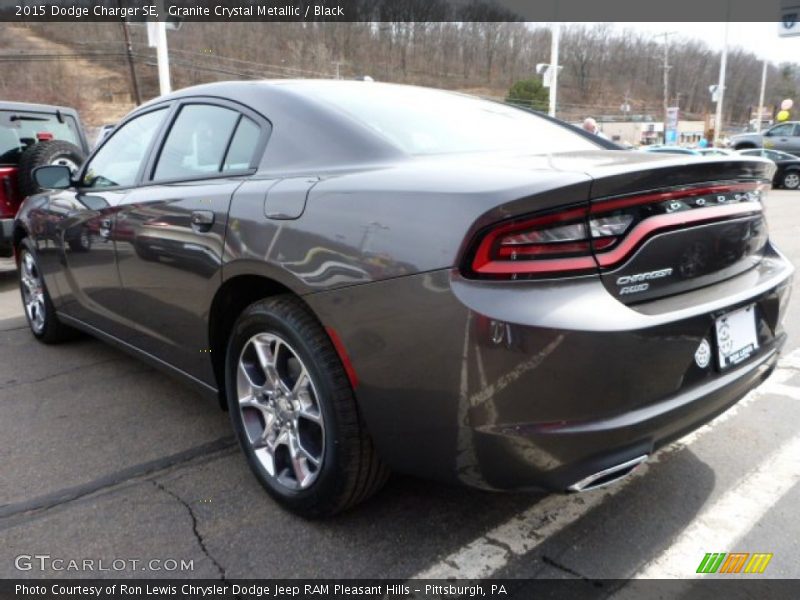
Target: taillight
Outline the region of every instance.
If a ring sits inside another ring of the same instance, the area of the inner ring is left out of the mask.
[[[14,216],[18,210],[19,200],[15,192],[16,188],[17,167],[0,167],[0,217]]]
[[[463,270],[468,277],[511,279],[585,274],[616,266],[624,260],[651,235],[664,230],[739,216],[761,210],[761,200],[769,184],[750,182],[685,187],[650,193],[593,201],[590,206],[572,207],[499,224],[481,234]]]
[[[586,225],[587,208],[577,208],[538,216],[523,220],[502,224],[488,231],[480,240],[471,263],[471,273],[482,276],[514,279],[523,274],[545,275],[556,273],[596,270],[596,264],[592,256],[591,241],[588,235]]]

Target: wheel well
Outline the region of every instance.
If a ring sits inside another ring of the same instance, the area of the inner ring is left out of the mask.
[[[278,282],[264,277],[252,275],[241,275],[233,278],[225,282],[217,292],[212,303],[209,315],[209,342],[212,365],[219,392],[219,396],[222,408],[226,409],[225,396],[225,357],[227,349],[227,343],[235,321],[245,308],[257,301],[270,296],[287,293],[292,294],[291,290]]]
[[[13,231],[12,242],[15,260],[18,254],[18,249],[23,239],[27,237],[27,233],[23,227],[17,225]]]
[[[749,149],[753,149],[757,147],[752,143],[746,142],[745,143],[741,143],[736,145],[734,148],[736,150]]]

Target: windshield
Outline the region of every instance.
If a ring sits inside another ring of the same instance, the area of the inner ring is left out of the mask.
[[[596,150],[601,146],[568,129],[529,112],[506,105],[454,93],[415,87],[372,85],[367,83],[362,87],[321,86],[316,95],[319,100],[332,105],[379,134],[405,152],[415,155],[498,151],[511,151],[539,154],[569,151]]]
[[[72,117],[65,114],[62,118],[63,122],[59,121],[55,114],[21,111],[0,111],[0,163],[7,164],[17,164],[21,153],[29,146],[34,144],[43,139],[63,140],[81,146],[77,130],[77,125]]]

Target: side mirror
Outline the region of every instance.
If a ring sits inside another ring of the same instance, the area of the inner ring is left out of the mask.
[[[33,174],[34,180],[38,186],[44,189],[66,189],[72,186],[72,172],[70,168],[64,165],[46,165],[34,169]]]

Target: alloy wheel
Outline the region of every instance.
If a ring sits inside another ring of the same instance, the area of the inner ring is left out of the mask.
[[[40,333],[44,330],[45,322],[45,301],[43,283],[38,267],[31,253],[25,250],[21,256],[20,275],[22,286],[23,303],[30,324],[35,333]]]
[[[79,167],[78,163],[66,156],[58,156],[52,160],[50,164],[60,166],[66,166],[70,169],[73,174],[76,173]]]
[[[318,476],[324,458],[325,425],[314,383],[306,366],[291,346],[281,337],[273,333],[260,333],[250,338],[244,346],[240,355],[237,370],[237,393],[239,410],[246,436],[255,456],[273,480],[289,490],[302,490],[311,486]]]
[[[788,173],[784,178],[784,186],[789,189],[794,189],[800,186],[800,174],[794,173]]]

